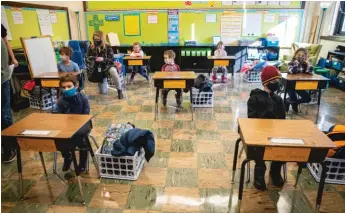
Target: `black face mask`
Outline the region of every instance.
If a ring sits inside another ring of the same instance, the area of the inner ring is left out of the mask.
[[[276,82],[274,83],[268,83],[266,86],[270,91],[274,93],[275,92],[279,89],[280,85],[280,82]]]
[[[102,43],[102,41],[100,40],[94,40],[94,44],[97,46],[100,46]]]

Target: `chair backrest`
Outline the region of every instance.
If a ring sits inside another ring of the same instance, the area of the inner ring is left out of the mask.
[[[85,69],[85,66],[83,54],[82,54],[80,46],[79,41],[75,40],[71,40],[70,42],[69,40],[69,47],[71,47],[72,51],[71,60],[76,63],[77,63],[80,69]]]

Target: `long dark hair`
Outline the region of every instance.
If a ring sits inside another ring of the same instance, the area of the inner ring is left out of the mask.
[[[308,52],[306,48],[298,48],[294,54],[293,58],[291,59],[296,60],[297,60],[296,56],[298,52],[304,52],[304,53],[306,57],[307,60],[308,56]]]

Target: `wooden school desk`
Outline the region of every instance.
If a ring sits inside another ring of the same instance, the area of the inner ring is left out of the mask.
[[[148,76],[150,72],[150,62],[151,56],[145,56],[141,57],[133,56],[125,56],[123,59],[126,66],[125,71],[126,69],[126,76],[128,72],[128,66],[146,66],[148,70],[147,69],[148,73],[147,72]],[[132,71],[134,71],[133,69]]]
[[[322,173],[319,186],[316,203],[316,210],[318,213],[321,203],[322,195],[324,187],[327,167],[323,161],[325,160],[328,150],[335,147],[334,143],[320,130],[319,130],[315,124],[308,120],[285,120],[263,119],[258,119],[238,118],[240,138],[236,142],[234,155],[232,183],[234,182],[239,144],[242,140],[247,158],[242,162],[241,171],[239,191],[239,203],[238,208],[240,209],[242,199],[244,179],[245,167],[248,162],[252,160],[276,161],[289,162],[316,163],[320,163],[322,166]],[[296,186],[303,167],[299,166],[295,188]],[[287,139],[303,140],[302,143],[293,142],[288,143]],[[274,139],[281,139],[284,141],[277,143],[271,141],[272,137]]]
[[[316,122],[318,119],[321,97],[322,92],[321,91],[322,89],[326,89],[328,80],[330,80],[325,77],[320,75],[314,74],[313,75],[309,74],[291,74],[283,73],[282,76],[282,84],[284,87],[284,103],[286,103],[286,98],[287,92],[293,90],[293,91],[300,90],[316,90],[319,92],[318,101],[318,106]]]
[[[235,60],[238,58],[235,56],[207,56],[208,60],[210,60],[212,62],[210,68],[209,73],[211,77],[211,75],[213,67],[217,66],[221,66],[230,67],[231,69],[232,78],[234,75],[234,70]]]
[[[158,110],[159,90],[162,89],[184,89],[188,88],[190,91],[190,103],[191,105],[192,121],[194,118],[193,106],[192,101],[192,88],[194,85],[194,81],[196,77],[195,73],[190,71],[185,71],[181,72],[155,72],[153,76],[154,84],[156,88],[155,110],[155,121],[157,118]]]
[[[80,72],[46,72],[48,73],[43,73],[39,75],[32,77],[35,79],[36,85],[40,86],[40,110],[42,107],[42,88],[49,88],[50,93],[51,97],[52,107],[52,112],[53,110],[53,104],[54,106],[53,100],[52,89],[54,88],[58,88],[60,87],[59,82],[60,82],[60,78],[69,74],[73,74],[71,75],[77,76],[81,74]]]
[[[84,203],[83,190],[79,175],[79,171],[75,153],[75,146],[71,138],[77,133],[84,134],[85,129],[91,129],[92,125],[91,120],[93,116],[89,115],[63,114],[37,113],[32,113],[23,119],[15,123],[11,126],[1,132],[2,140],[11,140],[12,142],[8,148],[17,149],[17,164],[20,183],[21,195],[21,199],[24,198],[21,156],[20,150],[29,151],[34,151],[39,152],[45,174],[47,174],[42,153],[43,152],[72,151],[72,157],[73,163],[77,177],[82,199],[82,203]],[[87,141],[87,148],[91,155],[95,164],[97,165],[92,148],[88,140]],[[36,133],[23,134],[23,131],[33,130],[41,132],[42,134]],[[41,131],[48,131],[48,134],[44,134]],[[98,167],[96,166],[96,169],[98,173]]]

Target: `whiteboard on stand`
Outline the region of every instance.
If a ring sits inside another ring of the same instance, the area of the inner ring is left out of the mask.
[[[55,52],[52,41],[50,36],[46,36],[44,37],[40,37],[24,39],[24,38],[21,39],[24,50],[29,66],[30,73],[32,78],[33,78],[43,73],[53,72],[57,73],[58,72]]]
[[[252,13],[247,13],[243,16],[242,35],[243,36],[261,36],[261,28],[262,14]]]

